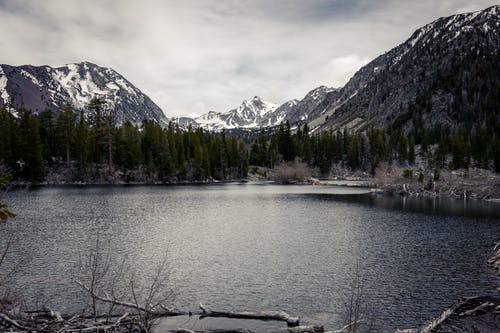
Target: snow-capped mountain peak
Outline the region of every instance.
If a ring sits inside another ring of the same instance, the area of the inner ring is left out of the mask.
[[[260,97],[256,96],[250,100],[245,100],[236,108],[226,112],[217,112],[211,111],[201,116],[194,119],[199,126],[208,130],[215,131],[223,129],[244,128],[253,128],[267,126],[262,121],[265,115],[274,112],[279,105],[262,100]]]
[[[24,107],[38,113],[46,108],[57,112],[60,108],[67,104],[71,105],[76,109],[85,109],[93,97],[100,97],[106,100],[106,107],[113,111],[117,122],[129,121],[137,123],[145,119],[154,120],[160,123],[166,123],[166,118],[160,108],[138,89],[115,70],[88,62],[82,62],[55,67],[45,66],[33,66],[29,65],[19,66],[0,65],[0,107],[5,106],[15,108]]]
[[[333,98],[330,94],[336,94],[340,89],[323,86],[321,86],[308,92],[302,100],[292,99],[280,105],[272,103],[262,100],[258,95],[249,100],[244,100],[238,107],[225,112],[217,112],[211,111],[203,115],[193,119],[193,123],[209,131],[219,131],[223,129],[253,129],[273,127],[277,126],[284,121],[288,121],[291,124],[303,123],[312,117],[316,117],[323,109],[322,106],[327,98]]]

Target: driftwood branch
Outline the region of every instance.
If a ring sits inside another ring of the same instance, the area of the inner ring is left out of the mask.
[[[359,321],[354,321],[337,330],[325,332],[328,333],[347,333],[351,332],[351,327],[357,325],[363,321],[361,320],[357,320]]]
[[[472,309],[466,311],[459,314],[459,316],[468,316],[472,315],[489,307],[491,307],[495,305],[493,302],[485,302]]]
[[[148,313],[154,316],[159,316],[157,317],[166,316],[172,316],[187,315],[187,312],[177,311],[171,310],[162,304],[158,304],[154,307],[159,307],[163,310],[157,311],[153,308],[147,309],[135,303],[124,302],[110,297],[107,295],[103,296],[99,295],[94,292],[87,286],[83,283],[77,280],[74,280],[75,283],[79,285],[82,289],[91,294],[91,296],[100,301],[106,303],[120,306],[140,311],[141,312]]]
[[[115,330],[119,328],[122,322],[123,321],[129,316],[128,312],[119,317],[117,321],[111,324],[107,325],[99,325],[82,328],[65,329],[61,332],[68,332],[66,333],[77,332],[107,332]]]
[[[437,331],[446,331],[451,330],[450,327],[462,326],[466,327],[470,327],[476,324],[484,324],[483,319],[489,316],[495,315],[497,309],[500,305],[500,299],[493,296],[484,296],[482,297],[473,297],[465,298],[455,303],[450,307],[442,312],[440,316],[429,323],[418,332],[423,333],[429,333]],[[491,331],[500,332],[500,328],[498,324],[494,324],[494,327],[491,327]],[[490,321],[487,325],[491,325]],[[464,333],[467,330],[463,330]]]
[[[220,317],[229,318],[246,319],[267,320],[284,321],[290,326],[299,326],[299,318],[290,316],[289,314],[283,311],[267,311],[251,312],[247,311],[241,312],[233,312],[213,311],[209,310],[200,302],[200,308],[202,312],[199,318],[210,317]]]
[[[34,330],[33,328],[22,325],[18,322],[15,320],[10,318],[10,317],[3,313],[0,313],[0,322],[3,322],[7,324],[6,326],[11,326],[24,331]]]
[[[108,313],[105,317],[94,314],[88,317],[84,314],[67,316],[47,308],[40,310],[25,312],[14,318],[5,313],[0,313],[0,331],[8,330],[9,332],[28,333],[74,333],[129,332],[133,329],[142,332],[149,332],[150,328],[144,325],[144,321],[142,316],[146,315],[153,319],[166,316],[191,315],[192,313],[172,310],[162,304],[154,304],[147,308],[137,304],[120,301],[113,298],[106,294],[102,295],[98,294],[89,287],[80,281],[75,281],[75,283],[97,300],[104,303],[131,309],[133,314],[125,313],[120,316]],[[266,311],[252,312],[248,311],[236,312],[212,311],[208,309],[200,303],[200,312],[196,313],[201,319],[205,317],[219,317],[239,319],[273,320],[286,322],[289,327],[285,328],[275,328],[258,330],[263,333],[323,333],[325,329],[321,326],[299,326],[299,318],[291,316],[283,311]],[[214,329],[195,333],[257,333],[251,330],[241,329],[234,330]],[[180,329],[171,331],[178,333],[193,333],[188,329]],[[114,322],[110,318],[115,318]]]

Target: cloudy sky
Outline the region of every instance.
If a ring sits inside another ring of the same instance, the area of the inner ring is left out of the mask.
[[[415,29],[439,17],[486,8],[496,2],[485,0],[451,0],[447,1],[423,0],[237,0],[85,0],[0,0],[0,63],[12,64],[58,65],[86,60],[115,69],[153,99],[169,117],[173,116],[202,114],[210,110],[225,111],[256,95],[274,103],[282,103],[293,98],[301,98],[310,90],[320,85],[340,87],[365,63],[407,39]]]

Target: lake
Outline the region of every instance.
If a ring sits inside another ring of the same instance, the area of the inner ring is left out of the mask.
[[[16,266],[17,272],[6,286],[33,307],[47,305],[64,313],[80,311],[87,301],[71,279],[83,277],[78,267],[85,266],[89,251],[98,240],[112,272],[124,261],[127,273],[133,271],[138,285],[144,282],[166,253],[170,269],[169,284],[176,294],[171,303],[182,310],[197,310],[199,301],[214,310],[284,310],[293,315],[300,315],[303,323],[324,325],[331,329],[340,328],[345,316],[345,303],[356,275],[361,276],[365,297],[363,302],[380,331],[419,326],[460,297],[493,293],[500,280],[486,261],[491,254],[494,242],[500,240],[500,205],[492,203],[393,197],[368,193],[368,189],[331,186],[315,186],[255,184],[246,183],[173,186],[47,187],[9,192],[4,199],[19,216],[0,227],[0,244],[5,244],[8,236],[16,239],[5,269]],[[124,291],[130,286],[124,277],[119,283]]]

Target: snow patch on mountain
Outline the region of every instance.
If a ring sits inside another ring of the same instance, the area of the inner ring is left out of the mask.
[[[0,97],[2,98],[4,106],[10,103],[10,97],[6,90],[7,84],[7,77],[4,72],[2,66],[0,66]]]
[[[39,87],[42,87],[42,85],[38,79],[37,79],[31,74],[24,70],[22,70],[20,71],[21,75],[22,75],[33,82],[33,84],[34,84]]]
[[[195,118],[194,120],[200,127],[212,131],[218,131],[224,129],[244,128],[247,129],[272,126],[277,124],[274,122],[270,122],[269,120],[263,121],[265,116],[273,113],[277,109],[279,105],[264,101],[260,97],[256,96],[251,100],[244,100],[241,105],[236,108],[226,112],[219,112],[211,111],[206,114]]]
[[[100,66],[87,62],[83,62],[56,67],[27,65],[18,67],[6,65],[1,65],[0,80],[0,107],[11,103],[14,108],[24,107],[37,113],[44,109],[49,108],[56,112],[66,104],[70,104],[76,109],[86,109],[90,101],[95,97],[103,98],[106,102],[106,108],[114,112],[117,123],[128,121],[139,124],[143,119],[153,120],[161,124],[166,124],[167,119],[159,107],[138,89],[117,72],[110,68]],[[12,81],[8,86],[6,81]]]

